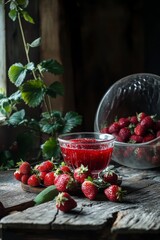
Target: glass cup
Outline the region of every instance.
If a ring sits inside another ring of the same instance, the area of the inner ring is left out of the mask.
[[[69,133],[60,135],[58,138],[59,143],[62,155],[65,163],[73,169],[77,168],[81,166],[81,164],[88,167],[94,177],[97,177],[99,173],[103,170],[109,165],[111,158],[113,150],[115,137],[109,134],[100,133],[96,132],[78,132],[76,133]]]

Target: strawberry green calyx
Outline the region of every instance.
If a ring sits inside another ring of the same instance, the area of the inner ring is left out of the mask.
[[[64,196],[64,195],[63,191],[61,194],[60,192],[56,198],[56,203],[58,207],[62,204],[63,206],[65,202],[68,201],[68,198]]]

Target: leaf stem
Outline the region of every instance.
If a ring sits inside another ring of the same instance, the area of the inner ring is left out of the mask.
[[[23,42],[26,55],[27,61],[29,64],[31,62],[29,56],[28,51],[29,53],[28,49],[24,34],[24,33],[21,20],[20,14],[18,11],[18,20],[21,33]],[[33,77],[36,79],[36,75],[34,70],[32,70]]]

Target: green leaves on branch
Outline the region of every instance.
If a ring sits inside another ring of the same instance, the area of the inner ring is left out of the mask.
[[[29,105],[29,107],[37,107],[42,101],[44,97],[45,93],[45,86],[44,82],[40,79],[36,79],[32,80],[29,80],[21,86],[21,90],[22,98],[23,99],[25,103]]]
[[[62,65],[57,61],[53,59],[49,59],[51,60],[45,60],[43,61],[37,66],[40,72],[48,72],[52,73],[56,75],[60,75],[64,73],[64,69]]]
[[[40,121],[40,123],[41,131],[45,133],[53,135],[70,132],[73,128],[82,123],[82,117],[75,112],[69,112],[67,113],[63,116],[61,112],[59,111],[53,111],[50,113],[46,112],[42,113],[42,117]]]
[[[51,159],[52,157],[57,158],[60,156],[60,150],[59,146],[57,142],[57,139],[53,137],[50,137],[44,144],[43,143],[41,147],[42,151],[42,154],[45,159]]]
[[[28,71],[32,71],[34,68],[34,64],[31,62],[29,63],[25,66],[24,66],[20,63],[16,63],[11,66],[8,71],[8,76],[11,82],[17,86],[15,87],[19,87],[23,82],[26,76],[27,72]]]
[[[13,22],[14,21],[17,19],[17,18],[19,14],[24,18],[24,20],[30,23],[34,24],[34,20],[33,19],[29,14],[28,12],[24,10],[27,6],[28,6],[29,2],[28,0],[11,0],[10,3],[10,7],[9,16]]]

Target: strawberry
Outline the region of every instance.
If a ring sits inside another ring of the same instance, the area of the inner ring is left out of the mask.
[[[119,124],[117,123],[119,122],[115,122],[113,123],[109,126],[108,131],[110,134],[114,133],[119,132],[120,128]]]
[[[22,174],[21,181],[22,183],[27,184],[28,178],[29,180],[30,175],[24,174],[23,176]]]
[[[147,128],[152,128],[154,123],[153,118],[152,120],[151,116],[147,116],[143,118],[140,123],[141,125],[146,127]]]
[[[54,163],[52,161],[48,160],[47,160],[43,162],[38,166],[38,170],[41,172],[48,172],[52,171],[54,167]]]
[[[138,121],[140,122],[148,115],[146,113],[142,112],[138,114],[137,117]]]
[[[45,186],[47,186],[54,185],[55,175],[53,171],[51,172],[49,172],[45,174],[43,182]]]
[[[56,187],[58,191],[62,192],[66,192],[74,190],[76,186],[76,183],[72,176],[68,174],[64,173],[62,174],[61,174],[55,177],[54,184]]]
[[[96,198],[98,192],[98,188],[96,184],[94,183],[93,183],[92,179],[87,179],[82,183],[81,188],[81,189],[83,193],[88,199],[93,200]]]
[[[151,133],[148,133],[148,134],[144,136],[143,141],[143,142],[147,142],[153,140],[155,137],[155,135]]]
[[[122,191],[122,188],[120,186],[116,185],[112,185],[110,186],[104,190],[104,193],[108,200],[111,200],[109,201],[115,202],[122,201],[124,191]]]
[[[82,163],[81,166],[75,169],[74,172],[74,178],[77,182],[82,183],[83,183],[85,179],[89,176],[91,176],[91,172],[86,165],[86,168]]]
[[[109,133],[109,127],[105,127],[101,129],[100,132],[103,133]]]
[[[64,173],[71,173],[71,171],[70,167],[63,162],[62,162],[59,168],[60,168],[60,170]]]
[[[18,171],[20,170],[16,170],[14,173],[14,176],[16,180],[21,181],[21,177],[24,175]]]
[[[118,176],[116,172],[112,169],[111,169],[108,167],[103,173],[102,177],[103,181],[111,184],[117,184],[118,180]]]
[[[134,133],[139,136],[144,136],[144,135],[146,131],[146,127],[141,125],[140,123],[138,124],[137,125],[134,129]]]
[[[128,127],[130,123],[129,118],[120,118],[118,121],[118,123],[120,127],[121,128]]]
[[[135,143],[142,143],[143,139],[143,138],[144,137],[140,136],[133,134],[132,136],[131,134],[130,141],[130,142]]]
[[[31,172],[31,167],[30,163],[26,162],[22,162],[19,167],[19,172],[22,174],[30,174]]]
[[[40,181],[39,177],[35,174],[31,175],[28,179],[27,183],[29,186],[36,187],[40,186]]]
[[[131,134],[130,130],[126,127],[122,128],[121,128],[118,135],[119,135],[119,137],[124,141],[122,142],[127,142],[129,139],[131,135]]]
[[[137,116],[131,116],[130,119],[130,123],[134,124],[135,126],[138,122]]]
[[[56,198],[56,205],[57,209],[58,209],[64,212],[68,212],[75,208],[76,206],[77,208],[77,202],[71,197],[69,193],[65,192],[61,192],[61,194],[60,192]]]
[[[48,173],[46,172],[39,172],[38,175],[41,181],[44,181],[45,175]]]

